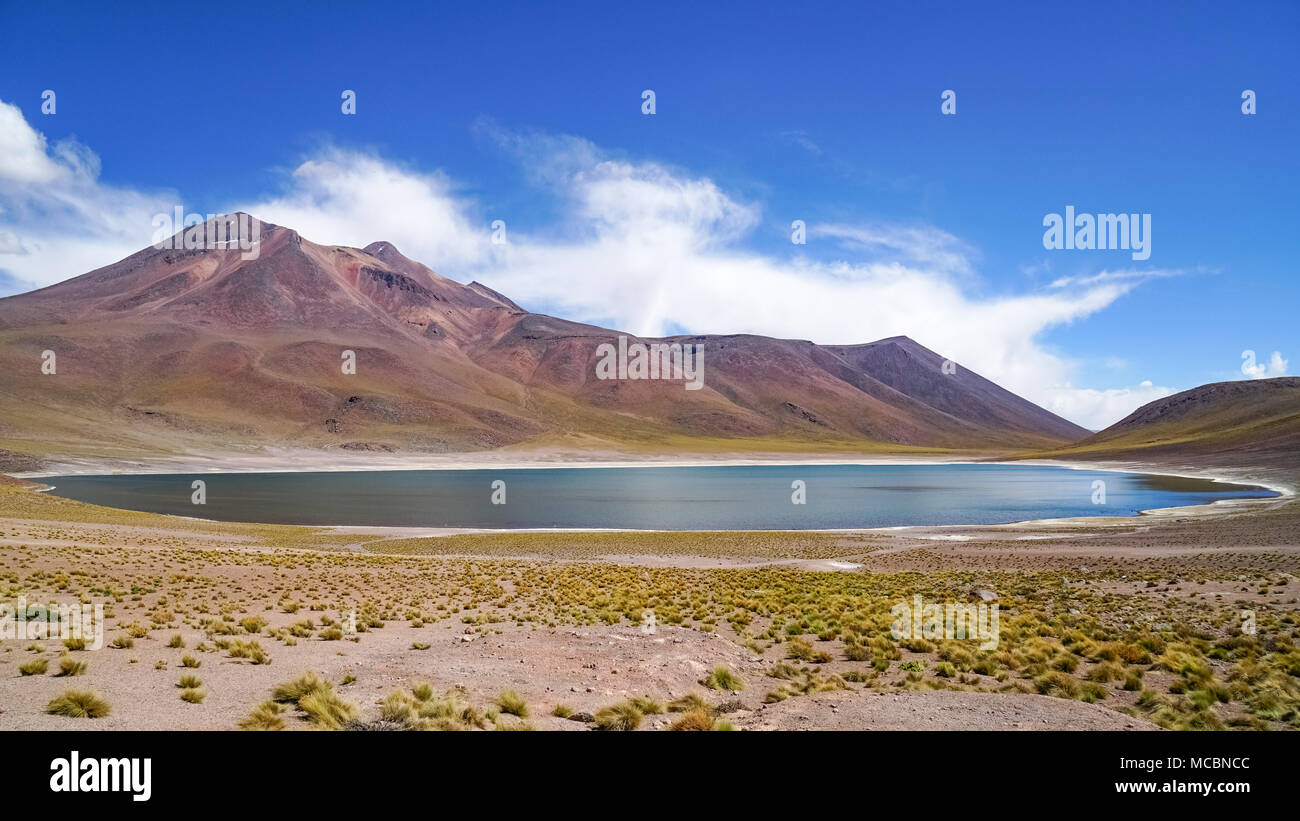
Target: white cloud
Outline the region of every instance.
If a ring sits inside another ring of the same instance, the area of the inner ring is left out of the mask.
[[[846,247],[876,258],[886,258],[948,273],[973,274],[972,262],[977,255],[975,249],[948,233],[930,226],[911,226],[894,224],[865,226],[830,224],[813,226],[810,230],[811,236],[838,239]]]
[[[8,271],[11,278],[36,288],[75,276],[125,257],[150,243],[152,214],[170,210],[177,201],[175,194],[153,194],[106,185],[99,181],[100,159],[86,147],[69,139],[50,147],[43,135],[28,125],[18,107],[0,101],[0,269]]]
[[[44,135],[28,126],[18,106],[0,102],[0,180],[11,180],[16,183],[25,184],[51,182],[64,171],[50,155]]]
[[[1044,393],[1045,399],[1039,403],[1045,408],[1093,430],[1098,430],[1126,416],[1141,405],[1175,393],[1174,389],[1155,385],[1149,380],[1144,380],[1136,386],[1102,390],[1074,387],[1068,383],[1058,386],[1049,386]]]
[[[1115,271],[1104,271],[1086,276],[1061,277],[1053,281],[1049,287],[1053,289],[1110,282],[1138,282],[1152,279],[1182,276],[1190,272],[1180,269],[1128,269]]]
[[[527,307],[651,336],[670,332],[755,333],[833,343],[858,343],[901,334],[1088,428],[1101,428],[1171,389],[1151,386],[1100,390],[1072,386],[1075,363],[1040,343],[1044,331],[1100,312],[1137,285],[1141,277],[1099,276],[1034,292],[979,296],[970,293],[975,251],[957,238],[929,225],[810,225],[810,241],[834,241],[843,260],[814,259],[793,245],[788,255],[756,254],[742,244],[763,221],[760,205],[737,200],[709,179],[657,163],[613,158],[583,138],[516,134],[487,126],[492,141],[518,159],[528,178],[555,196],[562,215],[553,226],[530,233],[510,227],[507,246],[490,244],[490,218],[445,175],[410,169],[370,153],[323,148],[298,166],[277,194],[229,206],[296,229],[315,242],[361,246],[382,239],[446,275],[462,281],[476,278]],[[81,145],[50,148],[14,107],[0,104],[0,146],[10,146],[23,159],[0,164],[0,248],[28,251],[0,257],[0,267],[35,285],[46,285],[114,261],[150,243],[152,214],[169,211],[180,199],[108,187],[97,182],[97,160]]]
[[[1283,358],[1279,351],[1273,351],[1268,363],[1256,362],[1256,353],[1252,350],[1244,350],[1242,355],[1243,362],[1241,368],[1242,373],[1247,377],[1252,379],[1285,376],[1288,369],[1288,360]]]
[[[456,270],[476,264],[488,251],[487,226],[471,216],[472,204],[457,197],[453,184],[444,175],[420,173],[369,155],[325,148],[295,169],[282,195],[234,205],[229,210],[245,211],[265,221],[295,229],[309,240],[361,248],[375,241],[391,241],[407,255],[436,269]]]

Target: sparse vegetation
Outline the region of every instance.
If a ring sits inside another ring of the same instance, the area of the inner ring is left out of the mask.
[[[48,668],[48,659],[38,657],[29,660],[19,665],[19,671],[21,676],[25,676],[44,675]]]
[[[656,701],[648,697],[634,697],[628,700],[644,715],[654,715],[661,714],[665,712],[663,705]]]
[[[272,700],[278,703],[295,704],[305,695],[328,686],[328,683],[323,680],[313,671],[308,671],[298,678],[277,687],[273,691]]]
[[[63,655],[59,661],[59,671],[55,675],[60,677],[75,676],[83,675],[86,671],[88,666],[86,662],[80,661],[68,655]]]
[[[297,703],[298,709],[302,711],[310,722],[329,729],[340,729],[357,716],[356,706],[341,699],[330,686],[304,695]]]
[[[739,691],[744,689],[745,684],[743,680],[724,666],[718,666],[700,683],[709,689],[716,690]]]
[[[418,686],[411,693],[393,691],[381,703],[381,720],[395,724],[410,730],[470,730],[482,727],[489,720],[471,704],[462,690],[452,690],[439,694],[427,685]]]
[[[713,708],[703,697],[696,693],[690,693],[684,696],[671,702],[667,705],[668,712],[679,713],[702,709],[711,712]]]
[[[604,731],[632,731],[637,729],[643,721],[644,715],[631,701],[626,701],[600,709],[594,716],[594,722],[597,729]]]
[[[63,694],[50,701],[46,710],[48,714],[77,718],[100,718],[109,715],[111,711],[110,704],[91,691],[82,691],[68,690]]]
[[[510,714],[526,719],[529,715],[529,710],[527,705],[524,700],[513,690],[503,690],[499,695],[496,702],[502,713]]]
[[[697,708],[686,712],[670,725],[669,729],[673,731],[710,731],[714,729],[715,720],[712,714],[704,709]]]
[[[274,701],[268,701],[262,703],[237,724],[240,729],[248,731],[278,731],[285,729],[285,722],[283,716],[286,708],[281,704]]]

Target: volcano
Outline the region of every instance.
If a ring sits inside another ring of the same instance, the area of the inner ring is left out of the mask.
[[[461,284],[404,255],[389,241],[360,248],[318,245],[291,229],[262,222],[255,259],[235,248],[146,248],[121,261],[34,292],[0,299],[0,446],[29,453],[61,449],[101,453],[221,447],[233,450],[263,446],[440,453],[552,445],[649,451],[800,449],[892,450],[910,448],[992,451],[1052,447],[1081,439],[1090,433],[902,336],[847,347],[751,335],[699,335],[652,339],[626,335],[632,342],[699,345],[708,354],[703,389],[684,391],[680,382],[595,379],[598,345],[614,342],[621,332],[530,312],[482,283]],[[346,351],[355,356],[355,374],[340,367]],[[41,371],[52,351],[54,374]]]

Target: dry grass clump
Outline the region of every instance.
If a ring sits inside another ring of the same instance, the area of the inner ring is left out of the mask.
[[[643,721],[644,715],[631,701],[626,701],[600,709],[594,716],[594,722],[597,730],[606,731],[632,731],[637,729]]]
[[[48,660],[44,658],[34,658],[20,664],[19,669],[20,676],[44,675],[48,668]]]
[[[63,694],[50,701],[45,712],[50,714],[78,718],[100,718],[109,715],[111,711],[109,703],[91,691],[82,691],[68,690]]]
[[[680,718],[670,725],[669,730],[674,731],[713,731],[715,723],[715,718],[710,712],[704,709],[694,709],[682,714]]]
[[[502,691],[497,698],[496,703],[499,707],[502,713],[514,715],[521,718],[527,718],[529,715],[529,709],[524,699],[517,694],[514,690],[507,689]]]
[[[799,638],[793,638],[786,643],[787,659],[817,663],[824,663],[829,662],[833,659],[829,653],[816,649],[806,640]]]
[[[472,730],[484,726],[486,722],[484,715],[470,703],[464,691],[456,688],[439,695],[429,684],[418,684],[408,693],[400,690],[390,693],[381,704],[381,720],[392,723],[403,729],[429,731],[455,731]]]
[[[77,660],[68,655],[62,655],[59,661],[59,671],[54,675],[58,677],[77,676],[82,675],[86,672],[88,665],[86,662]]]
[[[717,666],[708,677],[699,682],[709,689],[715,690],[738,691],[743,690],[745,686],[743,679],[729,670],[726,666]]]
[[[1111,661],[1103,661],[1088,671],[1086,676],[1088,680],[1104,684],[1113,681],[1126,679],[1127,673],[1126,668],[1122,665]]]
[[[274,688],[272,702],[294,705],[310,723],[323,728],[337,730],[342,728],[357,717],[358,711],[355,705],[342,699],[335,691],[333,684],[318,677],[316,673],[309,671],[298,678]]]
[[[664,713],[665,709],[663,705],[654,699],[647,697],[634,697],[629,699],[630,703],[634,705],[643,715],[656,715]]]
[[[313,724],[329,729],[339,730],[357,717],[357,709],[355,705],[345,701],[337,695],[331,686],[327,689],[315,691],[306,695],[298,701],[297,706]]]
[[[837,672],[824,677],[816,671],[806,667],[797,670],[787,664],[777,664],[769,671],[768,675],[780,679],[785,679],[786,683],[765,695],[764,699],[765,703],[777,703],[793,696],[811,695],[817,693],[849,689],[849,683]]]
[[[1062,698],[1073,699],[1078,698],[1081,688],[1077,680],[1061,671],[1049,671],[1034,679],[1034,686],[1039,694]]]
[[[272,698],[274,702],[285,704],[293,704],[309,693],[329,686],[329,683],[320,678],[314,671],[307,671],[298,678],[278,686],[273,691]]]
[[[253,665],[271,664],[271,658],[257,640],[247,641],[236,639],[228,641],[222,640],[215,642],[217,646],[228,651],[230,658],[247,658]]]
[[[238,723],[240,729],[248,731],[276,731],[283,730],[285,726],[283,715],[286,709],[283,705],[274,701],[265,701]]]
[[[668,711],[674,713],[681,713],[701,709],[712,712],[713,708],[702,696],[693,692],[670,702],[667,706]]]

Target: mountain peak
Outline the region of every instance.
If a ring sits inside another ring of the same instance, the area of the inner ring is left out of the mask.
[[[382,260],[393,256],[403,259],[407,259],[396,247],[393,243],[386,241],[377,241],[365,246],[362,250],[366,253],[376,257]]]
[[[895,344],[903,347],[913,349],[924,349],[924,346],[909,337],[905,335],[897,335],[877,340],[866,344],[873,345]]]
[[[386,241],[373,242],[361,249],[364,253],[379,260],[391,269],[416,278],[423,281],[428,285],[449,281],[439,275],[427,266],[402,254],[392,242]]]

